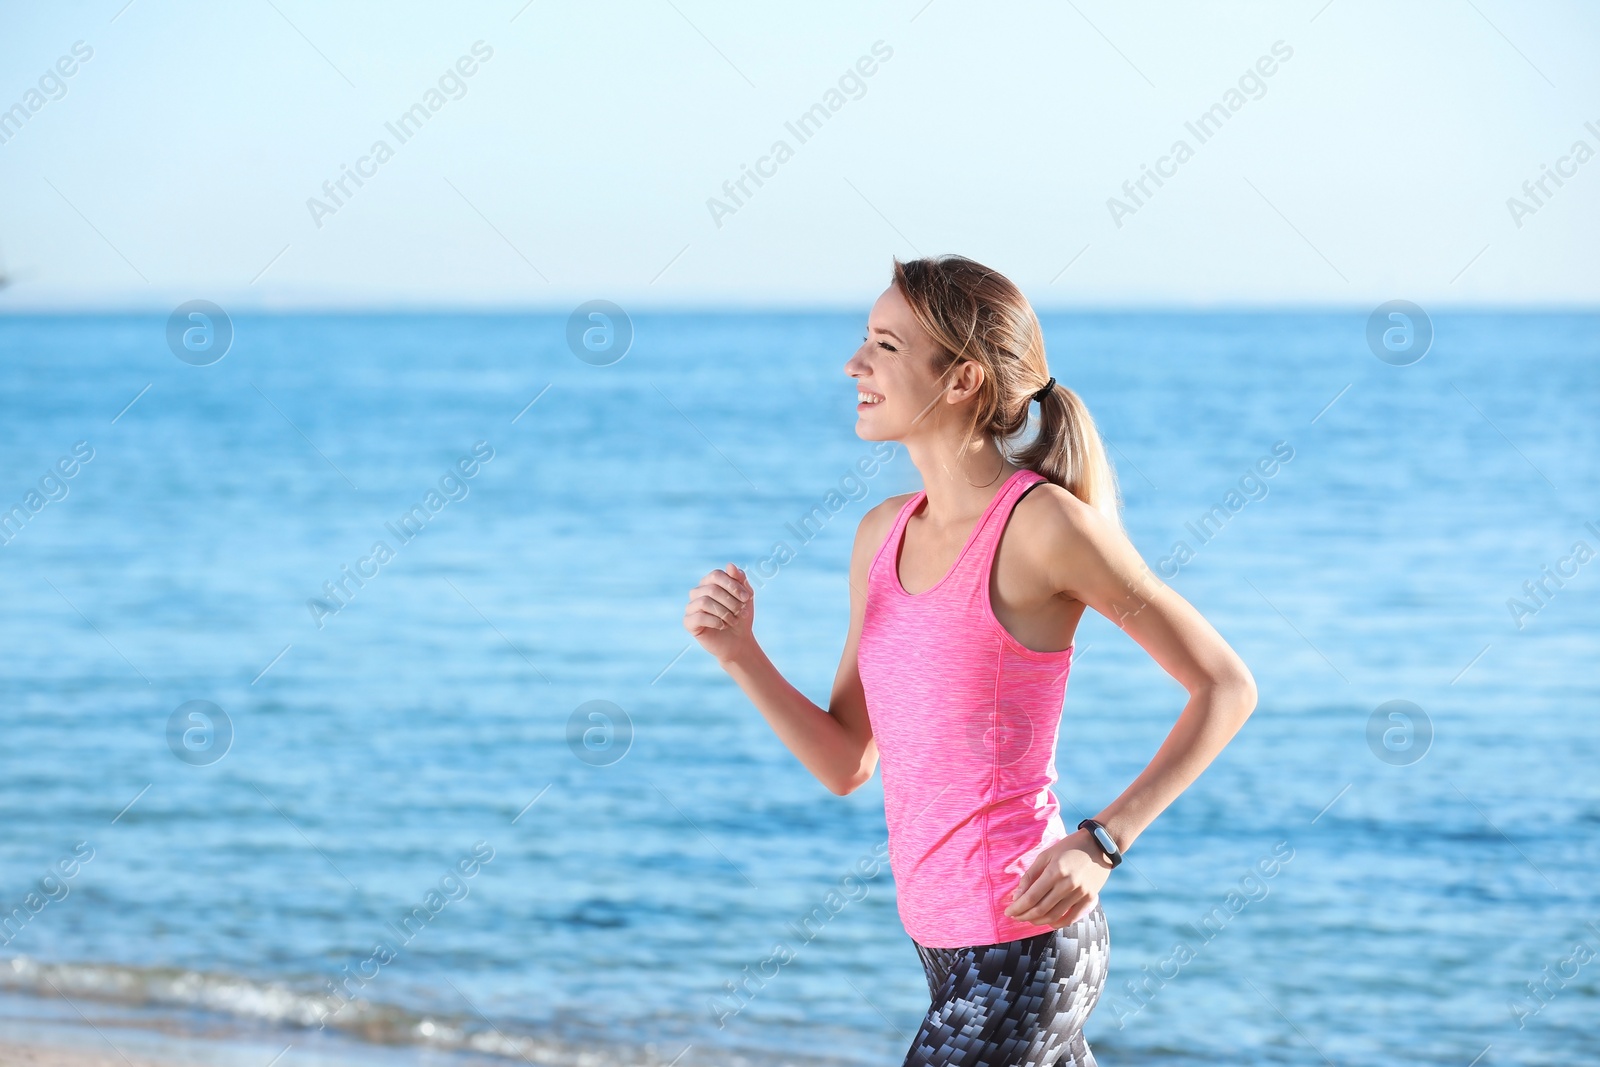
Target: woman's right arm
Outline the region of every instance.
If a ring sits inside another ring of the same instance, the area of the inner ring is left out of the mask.
[[[871,778],[878,760],[857,665],[857,648],[864,615],[867,574],[871,561],[887,532],[886,502],[870,510],[858,526],[850,566],[850,624],[827,711],[821,708],[792,686],[770,661],[753,636],[754,591],[741,568],[734,566],[711,571],[691,593],[683,624],[738,684],[785,745],[829,790],[842,797]]]

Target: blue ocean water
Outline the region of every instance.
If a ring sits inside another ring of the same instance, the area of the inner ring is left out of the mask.
[[[203,367],[173,357],[163,316],[0,316],[0,513],[0,595],[0,977],[6,1018],[159,1017],[164,1025],[279,1029],[294,1040],[324,1014],[351,1039],[562,1062],[599,1047],[615,1062],[897,1064],[928,1001],[921,969],[895,914],[878,780],[841,799],[814,781],[680,625],[688,590],[713,566],[768,562],[755,631],[791,683],[825,705],[847,623],[846,565],[857,520],[876,500],[920,486],[907,457],[856,438],[849,358],[863,314],[635,314],[630,351],[605,366],[574,357],[564,315],[237,315],[227,356]],[[1438,312],[1428,354],[1398,367],[1368,350],[1366,311],[1045,314],[1052,372],[1084,396],[1113,449],[1131,537],[1152,566],[1205,614],[1254,669],[1261,703],[1233,745],[1145,834],[1103,893],[1112,935],[1111,982],[1087,1029],[1102,1064],[1570,1064],[1600,1059],[1600,726],[1600,558],[1600,315]],[[1080,631],[1058,755],[1063,815],[1091,814],[1127,786],[1157,750],[1184,694],[1129,638],[1091,614]]]

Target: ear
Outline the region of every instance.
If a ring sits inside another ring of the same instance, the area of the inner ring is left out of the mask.
[[[949,372],[946,400],[949,403],[961,403],[978,394],[986,378],[985,370],[978,361],[970,359],[962,359]]]

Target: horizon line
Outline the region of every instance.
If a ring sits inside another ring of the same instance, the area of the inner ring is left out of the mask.
[[[428,316],[459,315],[548,317],[570,315],[579,304],[492,302],[449,302],[421,303],[402,301],[276,303],[256,301],[223,308],[231,314],[280,315],[405,315]],[[1114,314],[1371,314],[1372,304],[1350,302],[1100,301],[1044,304],[1032,303],[1033,310],[1040,315],[1097,313]],[[870,302],[767,302],[739,300],[720,303],[680,302],[646,302],[622,308],[628,315],[866,315]],[[0,318],[40,317],[169,315],[173,309],[163,302],[47,303],[9,305],[0,297]],[[1431,313],[1600,314],[1600,302],[1456,301],[1423,307]]]

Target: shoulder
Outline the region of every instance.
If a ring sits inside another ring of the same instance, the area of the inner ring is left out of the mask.
[[[888,497],[871,508],[862,517],[860,528],[865,529],[875,524],[881,525],[886,529],[893,524],[900,511],[917,493],[913,491]]]
[[[852,568],[858,575],[862,574],[885,542],[901,510],[916,493],[912,492],[889,497],[869,509],[862,517],[858,525],[852,552]]]
[[[864,548],[874,553],[891,530],[900,512],[916,492],[909,492],[887,498],[869,509],[862,517],[858,525],[856,537],[856,548],[859,552]]]
[[[1120,524],[1061,486],[1045,480],[1026,492],[1013,510],[1010,525],[1017,536],[1015,540],[1024,548],[1024,555],[1045,565],[1059,566],[1061,560],[1079,560],[1105,555],[1112,547],[1126,543],[1127,537]]]
[[[1030,490],[1015,507],[1012,522],[1026,567],[1053,590],[1099,606],[1128,588],[1139,588],[1148,592],[1161,584],[1143,561],[1120,523],[1055,483],[1045,482]]]
[[[1040,540],[1071,541],[1089,537],[1115,527],[1104,515],[1066,489],[1049,481],[1042,481],[1027,491],[1013,508],[1011,524],[1024,533],[1023,541],[1036,542]]]

